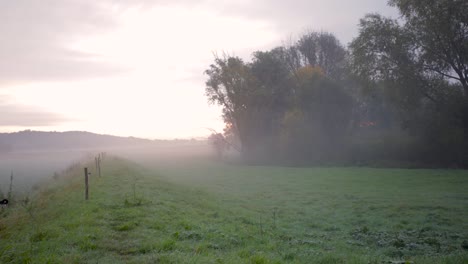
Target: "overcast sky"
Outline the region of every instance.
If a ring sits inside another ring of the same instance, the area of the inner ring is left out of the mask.
[[[367,13],[376,12],[389,16],[396,16],[395,9],[386,6],[386,0],[323,0],[209,0],[203,1],[171,0],[0,0],[0,132],[9,132],[27,129],[53,131],[84,130],[99,133],[150,138],[187,138],[207,135],[210,128],[221,131],[223,126],[219,108],[208,104],[204,94],[206,77],[203,73],[213,59],[213,52],[228,52],[248,59],[253,51],[269,49],[292,37],[296,37],[306,30],[323,30],[333,32],[345,45],[356,35],[359,19]]]

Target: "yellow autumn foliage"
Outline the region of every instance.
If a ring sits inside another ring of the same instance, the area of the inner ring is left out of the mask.
[[[314,66],[309,65],[302,67],[297,70],[296,73],[297,78],[301,81],[305,81],[315,77],[321,77],[325,76],[324,72],[322,68],[318,66]]]

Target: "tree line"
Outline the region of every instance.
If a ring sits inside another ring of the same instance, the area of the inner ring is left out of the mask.
[[[219,148],[225,142],[238,147],[245,161],[260,164],[266,163],[300,165],[365,165],[409,167],[468,167],[468,2],[461,0],[390,0],[388,4],[397,8],[400,14],[399,20],[375,14],[368,14],[360,20],[358,36],[346,47],[330,32],[306,32],[296,42],[266,51],[257,51],[253,53],[250,61],[226,54],[216,57],[207,70],[206,92],[209,102],[221,105],[226,126],[222,139],[217,135],[212,137]]]

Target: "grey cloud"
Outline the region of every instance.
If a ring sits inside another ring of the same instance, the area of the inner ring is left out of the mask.
[[[59,114],[46,111],[38,107],[25,105],[13,104],[6,103],[6,100],[0,99],[0,127],[5,127],[9,126],[14,127],[47,126],[51,126],[61,124],[66,122],[71,120]]]
[[[144,3],[145,6],[154,5],[181,5],[195,7],[209,8],[223,15],[239,17],[243,17],[250,20],[260,20],[270,22],[280,33],[286,35],[296,33],[302,33],[299,31],[308,29],[329,31],[334,33],[345,43],[349,42],[357,33],[357,26],[360,20],[365,14],[378,12],[388,16],[397,16],[396,10],[387,5],[388,0],[355,0],[351,1],[337,0],[291,0],[287,1],[281,0],[261,0],[249,1],[227,0],[203,0],[199,1],[185,0],[141,0],[136,2]]]
[[[289,34],[299,32],[308,28],[314,30],[325,30],[333,32],[344,42],[348,42],[356,34],[358,21],[365,13],[378,11],[387,14],[393,14],[392,8],[386,7],[386,0],[356,0],[352,1],[334,0],[294,0],[289,1],[275,0],[240,1],[228,0],[205,0],[199,1],[185,0],[20,0],[0,1],[0,86],[16,82],[70,80],[105,76],[120,73],[127,70],[121,66],[112,64],[95,54],[89,54],[70,49],[70,44],[83,38],[107,32],[118,25],[116,18],[123,10],[132,7],[138,7],[143,9],[165,5],[174,5],[188,7],[198,7],[208,9],[226,16],[242,17],[251,20],[261,20],[269,22],[285,37]]]
[[[70,0],[17,0],[13,1],[0,1],[0,84],[41,80],[46,80],[50,81],[87,78],[118,73],[126,69],[116,65],[111,64],[96,55],[79,52],[69,48],[70,43],[78,39],[105,32],[116,26],[110,2],[84,0],[80,1]]]
[[[218,9],[225,14],[245,17],[249,19],[266,20],[272,22],[278,31],[285,35],[289,34],[298,33],[302,30],[321,30],[333,32],[345,43],[349,42],[357,33],[357,26],[360,20],[365,14],[378,12],[390,16],[396,16],[396,11],[387,5],[388,0],[355,0],[351,1],[335,0],[296,0],[292,1],[276,0],[259,0],[251,2],[233,1],[229,1],[229,5],[222,5],[223,1],[219,2]]]
[[[116,74],[125,71],[124,68],[101,61],[98,56],[94,56],[90,54],[74,52],[60,48],[39,47],[36,54],[27,55],[23,54],[17,55],[12,54],[0,55],[4,60],[0,64],[0,83],[37,81],[53,81],[78,79],[99,77]]]

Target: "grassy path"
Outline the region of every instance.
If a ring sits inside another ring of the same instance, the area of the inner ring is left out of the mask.
[[[376,181],[368,174],[351,170],[349,182],[340,174],[340,169],[334,170],[223,166],[202,164],[184,167],[172,166],[151,170],[125,160],[110,158],[104,162],[104,174],[102,178],[91,177],[90,201],[84,201],[81,167],[50,183],[27,204],[4,210],[0,219],[0,263],[280,263],[380,263],[391,260],[410,260],[416,263],[468,263],[468,254],[461,246],[467,235],[468,196],[463,191],[468,179],[457,173],[447,175],[448,184],[429,184],[416,175],[411,180],[403,181],[405,176],[395,174],[393,179],[384,177],[384,181]],[[392,203],[390,194],[397,190],[401,199],[396,203]],[[432,203],[422,195],[428,192],[438,198]],[[390,190],[375,190],[375,184],[389,186]],[[431,180],[440,179],[433,173]],[[415,187],[409,187],[403,183],[408,182]]]

